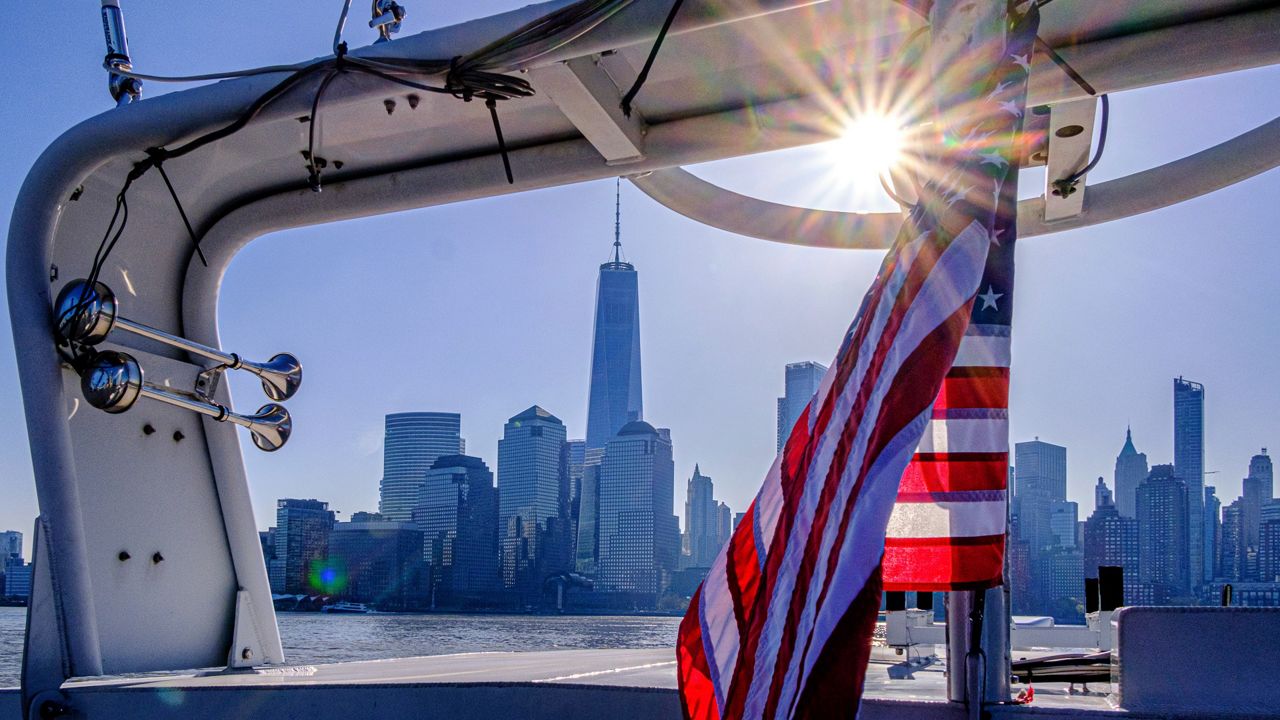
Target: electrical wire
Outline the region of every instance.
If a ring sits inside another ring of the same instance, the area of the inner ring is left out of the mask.
[[[622,98],[620,106],[625,116],[630,118],[632,113],[632,102],[645,83],[662,45],[684,0],[675,0],[659,32],[642,68],[632,86]]]
[[[241,131],[268,105],[319,71],[325,73],[312,100],[308,142],[309,185],[318,189],[320,164],[315,152],[316,118],[324,92],[338,75],[353,70],[411,88],[439,94],[448,94],[466,101],[476,98],[484,99],[490,114],[508,182],[513,182],[507,147],[495,107],[497,101],[533,96],[535,90],[525,79],[492,71],[488,68],[522,65],[575,41],[627,6],[635,0],[582,0],[543,16],[469,54],[446,60],[414,60],[386,57],[362,58],[348,56],[342,36],[352,0],[344,0],[334,36],[334,57],[308,64],[276,65],[225,72],[183,76],[165,76],[120,69],[107,62],[103,65],[111,72],[135,79],[162,82],[199,82],[284,73],[289,75],[257,97],[233,122],[172,148],[148,148],[146,158],[136,163],[119,191],[113,216],[95,254],[89,278],[91,288],[124,232],[128,218],[127,193],[132,183],[153,168],[160,168],[165,160],[180,157]],[[206,262],[194,230],[164,169],[159,170],[202,262]],[[433,86],[396,75],[444,75],[444,86]],[[75,313],[84,309],[82,304],[73,307]]]

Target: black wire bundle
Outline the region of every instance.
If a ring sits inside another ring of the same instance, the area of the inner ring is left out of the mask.
[[[163,82],[193,82],[289,72],[286,77],[255,99],[233,122],[172,148],[156,147],[145,149],[146,157],[134,164],[117,195],[115,210],[95,254],[88,278],[89,288],[97,281],[108,258],[123,235],[128,219],[127,193],[133,183],[154,168],[159,171],[201,261],[207,265],[199,239],[163,166],[164,161],[182,156],[239,132],[255,119],[265,107],[316,74],[323,73],[312,101],[308,132],[308,184],[319,191],[322,163],[317,159],[315,123],[324,92],[338,76],[347,72],[358,72],[421,91],[450,95],[467,102],[477,98],[484,101],[491,116],[508,183],[514,183],[505,141],[496,110],[496,102],[533,96],[534,88],[522,78],[495,72],[491,68],[524,65],[577,39],[626,6],[634,0],[581,0],[537,19],[474,52],[446,60],[417,60],[385,57],[363,58],[350,56],[340,38],[349,2],[345,4],[335,37],[335,56],[306,65],[272,66],[230,72],[190,76],[161,76],[138,73],[112,66],[109,57],[105,66],[111,71],[128,77]],[[443,85],[430,85],[411,78],[443,74]],[[87,297],[69,311],[73,314],[86,310]]]

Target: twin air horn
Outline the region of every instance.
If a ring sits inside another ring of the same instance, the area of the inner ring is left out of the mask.
[[[265,394],[274,402],[263,405],[254,415],[241,415],[212,400],[208,391],[197,390],[188,394],[154,386],[144,382],[142,368],[132,355],[115,351],[95,351],[77,364],[83,396],[90,405],[110,413],[124,413],[142,396],[247,428],[257,448],[269,452],[281,448],[290,438],[292,423],[288,410],[278,403],[293,396],[301,384],[302,366],[295,356],[286,353],[278,354],[263,363],[246,361],[239,356],[184,339],[119,316],[117,299],[104,283],[77,279],[64,287],[56,302],[57,332],[61,339],[72,344],[91,347],[103,342],[112,331],[125,331],[221,363],[201,374],[202,384],[212,388],[212,379],[224,370],[244,370],[259,377]]]

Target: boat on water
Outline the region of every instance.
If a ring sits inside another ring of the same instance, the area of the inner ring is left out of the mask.
[[[288,353],[254,360],[222,348],[216,315],[222,278],[233,258],[256,238],[281,230],[621,176],[672,211],[720,229],[770,241],[861,250],[888,248],[903,219],[900,213],[841,213],[761,201],[714,186],[681,166],[832,140],[830,100],[848,78],[826,59],[848,63],[848,76],[898,73],[891,61],[924,24],[918,3],[883,0],[687,0],[675,15],[670,0],[555,0],[358,49],[336,42],[331,57],[226,75],[223,81],[142,100],[148,76],[132,72],[117,0],[103,0],[111,89],[120,106],[71,128],[47,149],[27,176],[10,225],[6,262],[7,291],[40,509],[21,689],[0,690],[0,720],[59,717],[216,718],[245,716],[351,718],[372,713],[479,718],[678,717],[674,652],[612,650],[482,654],[297,667],[284,655],[250,499],[239,426],[258,450],[277,451],[294,432],[286,404],[302,383],[301,363]],[[929,644],[946,663],[909,661],[890,679],[867,681],[862,718],[1057,717],[1091,719],[1266,717],[1279,708],[1280,614],[1253,608],[1105,608],[1080,627],[1015,626],[1002,590],[953,591],[944,625],[919,608],[893,610],[886,633],[907,653]],[[1280,63],[1280,7],[1254,0],[1170,0],[1153,3],[1042,0],[1041,51],[1030,65],[1029,122],[1041,124],[1025,165],[1047,168],[1044,192],[1017,205],[1020,236],[1026,238],[1122,219],[1204,195],[1280,166],[1280,119],[1168,165],[1091,186],[1078,167],[1091,153],[1100,95]],[[1110,653],[1110,696],[1040,692],[1033,706],[1014,703],[1012,650],[1019,636],[1035,648],[1082,648],[1088,657],[1017,666],[1018,677],[1102,672],[1098,652]],[[234,401],[223,377],[228,372],[252,372],[269,402]],[[115,227],[127,191],[128,240],[103,246]],[[889,649],[877,649],[870,661],[887,667],[901,661]],[[283,305],[267,288],[260,299],[266,317]],[[326,127],[321,148],[308,131],[322,111]],[[645,80],[660,36],[664,62]],[[166,507],[139,523],[138,508]],[[145,403],[148,418],[124,411]]]
[[[367,605],[363,603],[351,602],[344,601],[323,606],[320,611],[321,613],[334,614],[370,614],[376,612]]]

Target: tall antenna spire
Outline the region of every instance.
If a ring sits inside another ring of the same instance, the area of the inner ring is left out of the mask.
[[[615,254],[614,263],[620,262],[620,249],[621,245],[620,238],[620,177],[617,177],[615,187],[615,243],[614,241]]]

